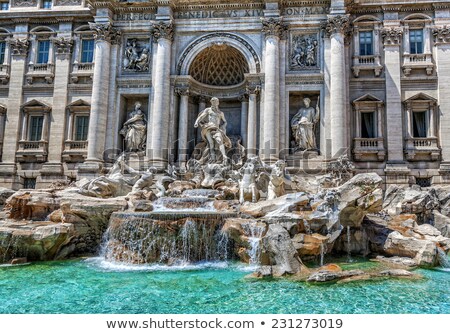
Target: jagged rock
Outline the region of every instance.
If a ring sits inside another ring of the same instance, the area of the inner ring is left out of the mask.
[[[50,213],[58,209],[60,204],[60,199],[54,190],[49,190],[31,191],[23,190],[17,192],[6,200],[5,209],[8,213],[10,219],[44,220]]]
[[[443,237],[450,237],[450,218],[440,213],[436,210],[433,211],[434,221],[434,225],[441,233]]]
[[[260,266],[255,272],[245,277],[250,278],[262,278],[271,277],[273,276],[272,267],[273,266]]]
[[[241,206],[240,212],[250,215],[256,218],[265,216],[270,213],[271,215],[276,216],[276,214],[283,214],[289,212],[296,211],[300,208],[308,205],[310,200],[308,196],[304,193],[293,193],[295,194],[290,194],[279,197],[273,200],[263,201],[256,203],[250,203],[248,202]]]
[[[288,232],[278,224],[270,224],[266,233],[262,240],[263,252],[267,254],[271,262],[273,275],[276,276],[282,276],[288,274],[296,274],[300,272],[303,265],[299,257]]]
[[[432,237],[436,237],[441,235],[441,232],[437,229],[431,225],[427,224],[422,224],[424,225],[420,225],[414,228],[414,231],[425,236]]]
[[[384,245],[384,252],[389,255],[414,258],[417,263],[421,266],[434,266],[437,262],[437,254],[436,245],[433,241],[427,240],[420,240],[413,237],[406,237],[397,231],[393,231],[388,236]]]
[[[433,210],[440,207],[438,196],[435,188],[422,189],[417,186],[410,187],[404,186],[390,185],[386,191],[383,205],[383,209],[392,216],[399,215],[405,213],[414,214],[418,215],[421,223],[427,222],[430,217]]]
[[[359,227],[361,224],[365,215],[368,213],[380,212],[382,205],[382,193],[381,186],[383,181],[380,176],[374,173],[369,173],[365,174],[359,174],[354,177],[335,190],[339,193],[338,205],[337,209],[339,212],[339,220],[342,225],[346,226]]]
[[[416,261],[408,257],[401,257],[397,256],[391,257],[377,256],[375,260],[379,262],[386,263],[396,266],[411,267],[409,268],[416,267],[417,265]]]
[[[364,272],[360,270],[352,270],[348,271],[319,271],[312,274],[307,278],[307,282],[327,282],[348,278],[353,276],[357,276],[364,275]]]
[[[76,234],[73,225],[61,223],[57,224],[49,223],[26,222],[19,224],[10,220],[0,222],[0,258],[5,262],[15,258],[22,257],[32,261],[54,260],[65,245],[69,243]]]
[[[7,199],[15,193],[15,191],[13,190],[1,187],[0,188],[0,206],[4,205]]]
[[[326,253],[327,249],[326,250],[326,245],[329,239],[329,237],[318,234],[310,234],[312,235],[304,234],[296,234],[292,240],[293,244],[297,251],[300,257],[307,256],[319,256],[322,252]]]
[[[398,277],[409,277],[413,276],[413,273],[403,269],[391,269],[389,270],[381,271],[380,274],[381,276]]]

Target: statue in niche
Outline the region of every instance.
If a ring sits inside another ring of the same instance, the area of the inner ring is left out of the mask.
[[[149,49],[145,47],[141,50],[137,43],[138,42],[134,39],[127,42],[125,50],[125,54],[123,62],[123,66],[124,70],[134,71],[141,72],[149,70]]]
[[[131,152],[137,152],[145,150],[147,135],[147,121],[145,115],[142,111],[140,102],[136,102],[134,109],[130,114],[129,118],[124,124],[120,134],[124,136],[125,140],[126,151]]]
[[[310,107],[311,100],[308,98],[304,98],[303,101],[304,103],[304,107],[300,108],[296,115],[295,115],[291,121],[291,126],[295,141],[295,150],[308,151],[312,151],[317,150],[315,131],[316,129],[316,125],[319,121],[320,117],[320,111],[318,103],[316,108]]]
[[[302,69],[310,67],[316,67],[318,63],[318,42],[313,35],[307,36],[302,35],[293,37],[293,45],[291,57],[291,69]]]
[[[231,148],[232,144],[230,139],[226,134],[226,130],[227,122],[223,113],[219,108],[219,99],[214,96],[211,100],[211,106],[200,113],[194,125],[195,128],[200,127],[201,129],[201,136],[206,145],[203,149],[202,156],[199,162],[202,166],[206,163],[221,163],[224,165],[228,165],[228,159],[226,149]]]

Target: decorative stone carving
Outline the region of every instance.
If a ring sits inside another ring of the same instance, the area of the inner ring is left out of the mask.
[[[72,51],[72,49],[74,42],[72,38],[66,38],[61,37],[57,38],[53,38],[52,41],[55,47],[56,53],[59,54],[70,54]]]
[[[351,27],[350,23],[349,16],[348,14],[344,15],[328,15],[328,21],[323,25],[323,29],[324,29],[327,36],[331,36],[333,34],[338,33],[342,34],[347,35],[351,33]]]
[[[443,26],[441,27],[435,27],[433,30],[433,35],[435,38],[435,42],[438,43],[450,43],[450,26]]]
[[[246,94],[249,95],[253,94],[257,95],[259,94],[261,89],[260,85],[254,84],[250,84],[246,86]]]
[[[27,39],[16,39],[12,38],[7,40],[9,44],[13,55],[26,56],[27,54],[30,43]]]
[[[319,121],[320,117],[320,113],[319,104],[317,104],[316,108],[310,107],[311,100],[308,98],[303,98],[304,107],[300,108],[296,115],[295,115],[291,121],[291,125],[296,145],[295,150],[307,151],[308,150],[317,150],[315,130],[316,125]],[[318,100],[320,102],[320,96]]]
[[[176,88],[175,89],[175,93],[181,96],[189,96],[190,94],[189,87],[178,87]]]
[[[81,0],[56,0],[55,5],[60,6],[70,6],[81,5]]]
[[[13,0],[12,3],[12,7],[33,7],[37,6],[37,0]]]
[[[266,38],[271,36],[275,36],[280,38],[284,38],[288,29],[288,25],[282,22],[282,18],[272,18],[264,19],[263,17],[262,22],[262,32],[265,34]]]
[[[261,163],[258,156],[254,158],[250,158],[239,171],[241,178],[239,182],[239,201],[242,205],[246,201],[250,201],[254,203],[258,202],[260,198],[260,190],[262,191],[267,190],[270,178],[268,174],[264,172],[258,172],[258,170],[261,165]]]
[[[160,39],[160,38],[170,40],[168,41],[173,41],[174,29],[172,21],[166,22],[161,21],[153,25],[153,29],[152,34],[156,42]]]
[[[219,99],[214,96],[211,100],[211,107],[206,109],[200,113],[194,125],[195,129],[200,126],[202,138],[207,145],[202,154],[202,158],[200,160],[200,164],[211,163],[221,163],[224,165],[228,165],[228,158],[226,152],[226,148],[231,148],[232,144],[230,139],[226,134],[226,130],[227,122],[222,111],[219,108]]]
[[[271,166],[272,171],[271,171],[269,183],[268,188],[267,200],[272,200],[278,197],[285,195],[285,183],[286,173],[285,175],[286,163],[282,160],[278,160],[275,164]]]
[[[318,64],[319,46],[317,36],[316,34],[311,34],[307,35],[293,35],[291,38],[290,70],[299,70],[304,69],[317,68]]]
[[[121,34],[121,32],[116,29],[117,28],[112,27],[111,23],[95,23],[89,22],[90,29],[93,30],[95,39],[101,41],[106,41],[113,44],[117,44],[120,38]]]
[[[134,109],[130,114],[129,118],[124,124],[120,134],[124,136],[126,145],[126,151],[131,152],[137,152],[145,150],[147,135],[147,121],[145,115],[142,111],[140,102],[136,102]]]
[[[150,57],[148,45],[142,45],[135,39],[127,41],[125,49],[123,63],[123,68],[125,71],[129,71],[144,72],[149,70]]]
[[[403,32],[402,28],[396,27],[393,27],[389,28],[384,28],[382,31],[382,36],[384,45],[398,45],[401,43]]]

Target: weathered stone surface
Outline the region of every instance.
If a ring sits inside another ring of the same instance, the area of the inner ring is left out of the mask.
[[[310,200],[308,196],[304,193],[294,193],[279,197],[273,200],[263,201],[256,203],[250,203],[248,202],[241,206],[241,212],[252,216],[256,218],[262,217],[270,214],[274,216],[288,212],[297,211],[300,207],[308,205]]]
[[[433,211],[434,221],[434,225],[441,233],[443,237],[450,237],[450,218],[442,214],[439,211],[435,210]]]
[[[408,257],[402,257],[396,256],[392,257],[376,256],[375,260],[380,262],[390,264],[395,266],[410,267],[416,267],[417,265],[416,261]]]
[[[300,272],[303,265],[299,257],[288,232],[278,224],[270,224],[265,236],[262,240],[263,252],[267,254],[271,262],[273,275],[276,276],[282,276],[288,274],[295,274]]]
[[[359,270],[351,270],[349,271],[319,271],[312,274],[307,278],[307,282],[327,282],[334,281],[347,278],[349,277],[363,275],[364,273],[363,271]]]
[[[13,190],[1,187],[0,188],[0,206],[4,205],[7,199],[15,193],[15,191]]]
[[[305,234],[299,234],[295,235],[292,239],[293,244],[297,251],[300,257],[307,256],[319,256],[322,252],[326,253],[327,249],[326,249],[329,238],[325,236],[316,233],[311,235]]]
[[[26,258],[31,261],[51,260],[56,259],[61,251],[72,239],[75,235],[73,224],[67,224],[61,223],[57,224],[49,223],[24,222],[20,224],[10,220],[0,221],[0,262],[8,262],[12,259],[20,257]]]
[[[380,274],[381,276],[398,277],[412,277],[413,275],[413,273],[403,269],[391,269],[389,270],[381,271]]]

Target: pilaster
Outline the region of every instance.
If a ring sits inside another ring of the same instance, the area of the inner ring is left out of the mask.
[[[154,96],[152,117],[151,146],[148,150],[147,156],[153,166],[158,167],[165,167],[168,162],[169,140],[169,131],[170,115],[169,111],[170,103],[170,82],[171,60],[171,52],[174,30],[172,21],[160,21],[154,25],[152,33],[157,45],[155,66],[153,70],[154,74]]]
[[[7,111],[4,136],[2,162],[0,165],[0,185],[15,189],[20,186],[19,180],[15,174],[17,170],[16,163],[16,156],[17,146],[19,139],[21,116],[21,106],[23,103],[23,88],[24,82],[26,61],[30,43],[25,36],[21,34],[7,40],[12,54],[11,65],[11,76],[9,84],[9,89]]]

